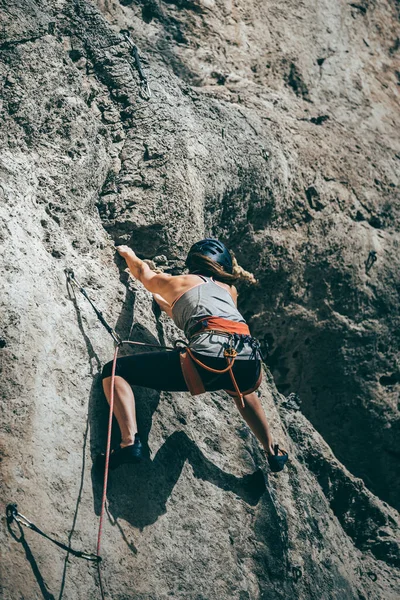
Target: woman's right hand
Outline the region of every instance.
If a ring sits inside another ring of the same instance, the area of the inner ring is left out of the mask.
[[[125,260],[128,258],[132,258],[136,257],[136,256],[135,252],[128,246],[126,245],[116,246],[116,250]]]

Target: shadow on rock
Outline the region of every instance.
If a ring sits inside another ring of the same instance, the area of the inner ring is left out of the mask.
[[[37,582],[44,600],[55,600],[55,596],[48,591],[47,585],[42,576],[37,563],[27,542],[23,531],[20,523],[16,523],[16,527],[19,531],[14,530],[8,522],[7,527],[10,534],[14,540],[22,544],[27,559],[31,566],[32,570]]]
[[[109,511],[114,519],[122,518],[138,528],[142,528],[155,522],[166,510],[166,504],[179,478],[186,460],[191,464],[195,477],[208,481],[224,490],[232,492],[249,504],[254,506],[258,503],[265,490],[264,475],[260,469],[241,478],[223,471],[206,458],[197,446],[184,431],[177,431],[167,438],[152,460],[148,440],[152,424],[152,417],[159,404],[160,393],[154,390],[134,386],[138,426],[143,446],[143,459],[141,463],[134,465],[125,464],[110,472],[108,488]],[[100,394],[92,394],[92,400],[97,406],[92,405],[90,412],[92,456],[93,460],[106,447],[106,439],[108,408],[105,398]],[[92,469],[92,481],[96,514],[100,513],[103,482],[103,470],[94,463]],[[112,447],[116,447],[120,440],[119,430],[114,420]],[[155,338],[144,328],[140,328],[141,340],[145,339],[155,344]]]
[[[232,492],[249,504],[254,506],[258,503],[265,490],[264,476],[261,470],[240,478],[223,471],[206,458],[192,440],[182,431],[176,431],[169,437],[158,451],[153,460],[148,456],[138,465],[122,465],[115,471],[110,473],[108,491],[109,511],[114,519],[122,518],[140,529],[155,522],[160,516],[166,512],[166,503],[178,480],[186,459],[191,464],[195,477],[208,481],[224,490]],[[95,510],[98,515],[100,510],[103,473],[94,466],[92,472],[92,476],[95,493]]]

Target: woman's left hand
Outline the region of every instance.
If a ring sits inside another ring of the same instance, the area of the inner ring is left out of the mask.
[[[116,250],[123,258],[127,259],[129,257],[134,258],[132,257],[136,257],[136,255],[134,251],[126,245],[116,246]]]

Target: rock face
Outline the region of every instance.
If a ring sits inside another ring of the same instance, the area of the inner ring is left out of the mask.
[[[139,468],[122,467],[111,474],[103,546],[103,575],[108,597],[121,600],[322,599],[394,599],[399,597],[398,513],[386,503],[398,508],[399,363],[398,174],[398,6],[395,2],[311,3],[210,0],[118,2],[0,0],[0,178],[2,434],[2,507],[17,501],[19,510],[50,535],[94,553],[102,483],[92,461],[105,444],[107,409],[98,378],[103,364],[112,357],[112,342],[86,301],[66,284],[64,268],[71,268],[123,338],[165,344],[181,335],[165,316],[160,316],[140,284],[129,282],[112,244],[124,241],[168,272],[179,273],[190,244],[204,235],[220,236],[235,250],[239,262],[255,274],[260,284],[241,289],[240,304],[255,333],[271,347],[261,394],[277,440],[291,452],[290,466],[279,476],[269,475],[261,451],[223,392],[196,397],[137,389],[139,425],[148,456]],[[3,520],[1,587],[4,600],[47,598],[70,600],[101,597],[94,565],[71,557],[36,534]],[[128,28],[140,51],[153,95],[146,101],[137,67],[120,30]],[[292,391],[299,395],[301,405],[284,397]]]

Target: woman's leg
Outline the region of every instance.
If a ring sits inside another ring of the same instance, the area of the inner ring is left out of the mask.
[[[187,387],[181,371],[179,351],[161,351],[157,352],[138,353],[133,355],[122,357],[117,360],[114,399],[114,413],[121,431],[121,448],[133,445],[135,441],[135,435],[138,431],[136,416],[135,399],[131,386],[136,385],[159,390],[174,391],[187,391]],[[110,403],[111,393],[111,380],[112,362],[108,362],[103,369],[103,387],[106,398]]]
[[[123,377],[117,376],[115,377],[114,400],[114,414],[117,420],[121,433],[121,448],[134,444],[135,439],[135,435],[138,431],[137,427],[135,401],[133,392],[129,383]],[[103,389],[108,402],[110,403],[111,393],[111,377],[103,378]]]
[[[244,396],[245,407],[237,406],[242,416],[256,437],[260,442],[268,455],[273,455],[274,453],[273,443],[267,419],[259,398],[256,392],[251,392],[253,393]]]

